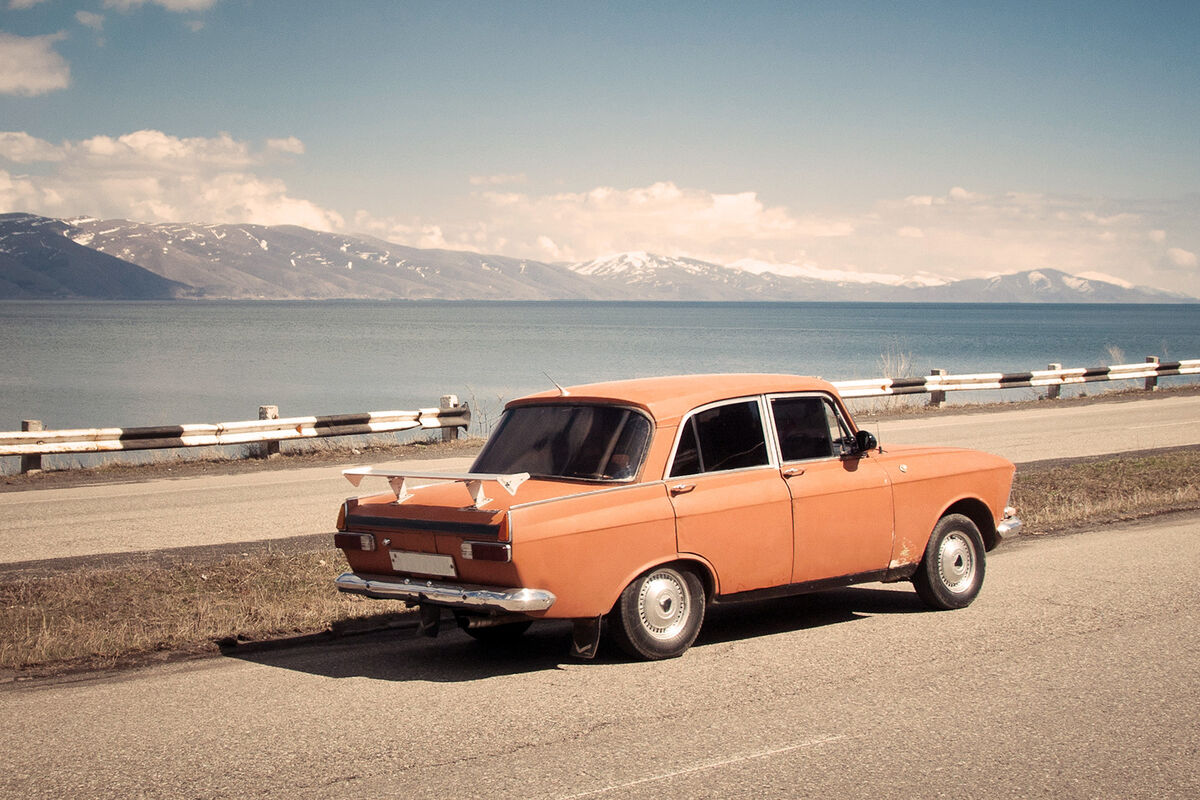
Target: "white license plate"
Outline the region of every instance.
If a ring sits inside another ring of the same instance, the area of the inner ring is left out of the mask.
[[[452,556],[446,555],[400,551],[391,550],[390,557],[393,569],[399,572],[406,572],[447,577],[456,577],[456,571]]]

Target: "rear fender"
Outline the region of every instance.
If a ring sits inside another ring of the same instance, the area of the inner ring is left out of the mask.
[[[719,585],[715,576],[715,570],[709,562],[700,556],[689,553],[680,553],[673,557],[649,562],[637,568],[625,576],[619,587],[606,605],[607,613],[612,611],[622,592],[641,575],[655,568],[669,565],[687,568],[697,575],[704,586],[706,597],[706,604],[711,602],[718,592]]]

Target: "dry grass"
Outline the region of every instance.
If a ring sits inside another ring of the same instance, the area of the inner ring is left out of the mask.
[[[190,560],[151,559],[119,567],[79,567],[36,577],[0,577],[0,668],[10,675],[41,675],[143,662],[149,658],[218,651],[221,646],[237,642],[282,639],[397,622],[404,606],[337,594],[331,581],[345,568],[339,552],[327,550],[293,553],[271,552],[200,557]],[[1041,534],[1177,510],[1200,508],[1200,448],[1159,455],[1111,458],[1092,462],[1027,468],[1019,472],[1012,497],[1029,534]]]
[[[68,668],[113,666],[152,653],[216,651],[220,645],[240,641],[282,638],[334,630],[350,621],[373,618],[403,608],[397,604],[382,604],[336,593],[331,582],[345,568],[339,553],[326,551],[283,554],[271,552],[164,563],[151,561],[118,567],[73,569],[41,577],[22,577],[0,582],[0,669],[25,669],[58,665]]]
[[[1013,501],[1029,533],[1049,533],[1082,526],[1173,511],[1200,508],[1200,449],[1182,449],[1159,455],[1134,457],[1124,456],[1059,466],[1033,467],[1019,471],[1013,488]]]

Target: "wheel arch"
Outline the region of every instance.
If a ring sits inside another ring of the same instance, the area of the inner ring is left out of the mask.
[[[715,573],[710,564],[701,557],[693,554],[680,553],[671,557],[658,560],[643,565],[627,576],[617,590],[616,595],[608,605],[607,613],[611,613],[625,588],[640,576],[649,571],[661,567],[676,567],[691,571],[698,577],[705,591],[705,604],[710,606],[718,588]]]
[[[960,514],[970,519],[978,529],[984,544],[985,551],[992,551],[1001,540],[996,529],[995,520],[991,510],[986,503],[976,497],[966,497],[958,500],[943,511],[939,516],[939,520],[951,514]]]

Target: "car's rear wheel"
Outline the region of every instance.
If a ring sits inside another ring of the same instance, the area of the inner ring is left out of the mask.
[[[931,535],[922,561],[912,579],[918,595],[931,608],[942,610],[963,608],[970,604],[980,592],[985,572],[985,551],[981,536],[975,523],[963,514],[949,514],[940,519]]]
[[[626,587],[609,618],[610,634],[617,645],[630,656],[651,660],[679,657],[691,646],[699,632],[705,613],[705,592],[703,584],[693,571],[680,567],[664,566],[649,570]]]
[[[532,620],[521,621],[494,625],[471,627],[468,618],[460,615],[457,620],[459,626],[467,635],[484,644],[491,645],[500,645],[513,642],[520,638],[529,628],[532,624]]]

